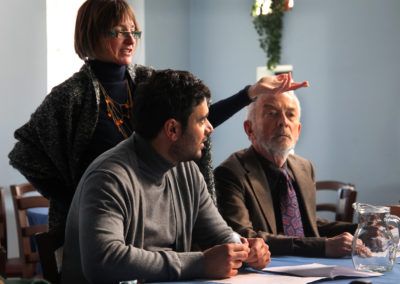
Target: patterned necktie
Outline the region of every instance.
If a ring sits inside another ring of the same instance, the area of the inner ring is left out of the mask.
[[[289,176],[287,170],[283,168],[279,168],[286,178],[287,184],[287,190],[286,194],[281,194],[280,206],[282,217],[282,222],[285,235],[299,237],[304,237],[303,225],[302,222],[296,193],[293,186]]]

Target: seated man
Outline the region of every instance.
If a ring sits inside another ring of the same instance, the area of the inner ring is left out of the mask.
[[[209,195],[204,179],[192,159],[199,158],[207,136],[214,130],[207,119],[210,91],[200,80],[195,78],[189,72],[166,70],[154,72],[149,81],[137,87],[132,114],[132,125],[135,132],[131,137],[100,156],[87,169],[78,186],[67,219],[62,275],[62,283],[117,283],[122,280],[165,281],[199,278],[222,278],[234,275],[244,262],[257,270],[267,266],[271,258],[268,247],[262,239],[243,238],[234,244],[234,233],[222,218]],[[205,251],[190,251],[193,238]]]
[[[352,233],[356,231],[356,225],[343,222],[330,223],[325,219],[316,218],[316,197],[315,174],[313,165],[307,160],[291,153],[295,146],[301,130],[299,101],[293,92],[288,92],[261,96],[248,107],[244,128],[253,146],[234,153],[215,169],[215,176],[218,206],[222,215],[230,226],[241,235],[247,237],[261,237],[269,246],[272,255],[293,255],[340,257],[351,254]]]

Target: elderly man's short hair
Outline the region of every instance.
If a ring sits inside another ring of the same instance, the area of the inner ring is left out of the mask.
[[[255,118],[255,109],[257,101],[258,100],[256,100],[246,107],[246,120],[248,120],[252,122],[254,122]],[[299,112],[299,119],[301,116],[301,109],[300,102],[298,99],[298,98],[294,92],[295,91],[287,91],[289,92],[284,92],[294,97],[295,100],[297,104]]]

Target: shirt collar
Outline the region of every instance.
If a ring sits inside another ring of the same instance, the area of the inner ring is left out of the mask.
[[[272,172],[274,176],[279,175],[280,175],[279,167],[278,167],[273,163],[260,154],[255,150],[253,146],[252,146],[255,153],[265,171],[269,173]],[[291,180],[295,181],[295,178],[293,173],[288,164],[287,160],[286,160],[282,167],[286,169]]]

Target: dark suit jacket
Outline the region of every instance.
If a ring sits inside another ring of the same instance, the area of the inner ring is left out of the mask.
[[[218,204],[221,214],[232,228],[244,237],[262,237],[269,246],[271,253],[277,255],[281,254],[292,255],[325,256],[325,239],[319,235],[330,237],[346,231],[354,233],[356,225],[343,222],[334,222],[330,223],[325,219],[316,218],[316,193],[314,168],[311,162],[296,155],[289,155],[287,162],[288,166],[292,171],[298,187],[300,197],[303,201],[305,212],[302,216],[303,225],[311,228],[309,235],[303,238],[290,237],[277,233],[276,218],[269,183],[262,166],[253,147],[251,147],[234,153],[218,167],[215,170],[215,178]]]

